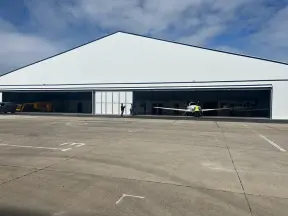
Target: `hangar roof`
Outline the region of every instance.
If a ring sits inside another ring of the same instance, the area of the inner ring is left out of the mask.
[[[275,80],[288,79],[288,65],[283,63],[219,51],[167,41],[142,36],[129,33],[118,32],[94,41],[24,67],[8,73],[0,77],[0,85],[10,86],[39,85],[89,84],[120,83],[125,83],[186,82],[242,81]]]

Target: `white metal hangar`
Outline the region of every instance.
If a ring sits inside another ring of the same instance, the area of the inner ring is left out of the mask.
[[[241,106],[247,105],[254,108],[254,110],[233,114],[239,116],[265,117],[275,119],[288,119],[288,64],[236,54],[229,53],[193,46],[166,41],[123,32],[118,32],[97,40],[5,74],[0,77],[0,84],[1,100],[22,103],[28,103],[46,101],[52,102],[54,112],[78,112],[105,115],[120,113],[120,103],[126,104],[126,115],[133,102],[135,115],[150,115],[154,114],[176,115],[180,113],[158,110],[153,109],[155,105],[184,108],[188,101],[199,100],[204,108],[216,108],[224,105]],[[211,112],[207,115],[233,115],[229,112]]]

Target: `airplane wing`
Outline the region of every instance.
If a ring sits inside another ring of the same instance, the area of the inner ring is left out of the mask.
[[[153,108],[168,110],[178,111],[187,112],[192,112],[190,110],[186,109],[178,109],[174,108],[160,107],[155,107]]]
[[[201,109],[202,112],[209,111],[223,110],[231,110],[231,108],[216,108],[214,109]]]
[[[231,107],[229,108],[224,108],[208,109],[202,109],[202,112],[208,111],[223,110],[230,110],[242,112],[241,111],[243,112],[246,111],[254,111],[265,110],[269,110],[266,108],[260,108],[256,109],[258,108],[255,109],[251,108],[253,109],[249,108],[235,108]]]

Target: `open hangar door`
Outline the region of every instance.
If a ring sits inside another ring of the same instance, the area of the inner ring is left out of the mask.
[[[178,90],[148,90],[134,91],[133,95],[134,111],[134,115],[183,115],[183,112],[168,110],[154,109],[155,106],[175,108],[185,109],[190,102],[195,102],[199,101],[202,108],[204,109],[230,107],[234,107],[234,109],[229,110],[213,111],[205,112],[203,116],[222,116],[245,117],[256,117],[271,118],[271,88],[267,87],[268,88],[241,88],[235,89],[231,88],[227,89],[200,89]]]
[[[45,91],[47,92],[3,92],[3,99],[2,97],[3,102],[13,102],[22,105],[20,111],[25,112],[46,112],[69,113],[92,113],[92,91],[84,92],[51,92]]]

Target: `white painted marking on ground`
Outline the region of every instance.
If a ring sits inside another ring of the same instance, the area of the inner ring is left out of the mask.
[[[270,144],[272,145],[279,150],[283,152],[286,152],[286,150],[281,147],[269,139],[263,135],[259,133],[253,129],[247,126],[248,125],[243,125],[246,127],[250,129],[261,138],[265,140]]]
[[[86,145],[85,143],[76,143],[72,142],[72,143],[67,142],[65,143],[60,144],[60,146],[68,145],[72,146],[79,147]]]
[[[117,205],[124,197],[130,197],[144,199],[144,197],[140,196],[131,195],[125,194],[123,194],[121,198],[117,201],[116,202]]]
[[[145,197],[140,196],[136,196],[132,195],[124,194],[126,198],[127,195],[127,197],[131,197],[143,199]]]
[[[125,194],[123,194],[117,202],[116,200],[116,204],[118,204],[125,196]]]
[[[71,143],[70,145],[72,146],[80,144],[78,143]]]
[[[258,135],[272,145],[278,149],[283,152],[286,152],[286,150],[281,147],[269,139],[263,135],[262,134],[258,134]]]
[[[76,147],[80,147],[86,145],[83,143],[81,143],[76,146]]]
[[[60,150],[63,151],[63,152],[71,150],[73,148],[66,148],[68,149],[64,149]]]
[[[20,145],[4,144],[0,144],[0,146],[7,146],[14,147],[27,148],[40,149],[55,150],[62,150],[61,148],[57,148],[45,147],[28,146]]]

